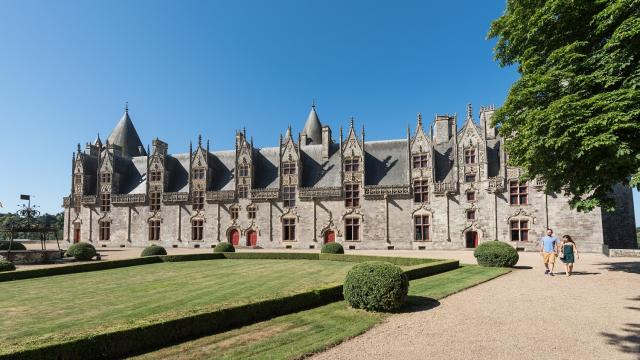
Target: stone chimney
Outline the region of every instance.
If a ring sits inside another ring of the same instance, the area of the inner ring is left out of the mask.
[[[434,124],[434,129],[433,140],[435,144],[439,144],[446,143],[451,139],[452,135],[453,128],[454,118],[448,115],[437,115]]]
[[[331,135],[331,130],[329,126],[325,125],[323,126],[322,127],[322,157],[324,161],[328,160],[331,154],[330,153],[330,147],[332,142]]]
[[[487,139],[495,139],[497,136],[497,130],[492,124],[492,118],[496,108],[492,105],[491,106],[481,107],[480,112],[480,125],[482,129],[486,132]]]
[[[168,144],[156,138],[156,139],[152,141],[152,154],[156,152],[162,156],[166,156],[167,154],[168,148]]]

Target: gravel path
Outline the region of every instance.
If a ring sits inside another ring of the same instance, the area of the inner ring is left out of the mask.
[[[640,261],[629,258],[610,258],[596,254],[585,254],[578,260],[574,277],[546,276],[538,253],[521,253],[520,269],[497,279],[443,299],[439,307],[425,311],[396,315],[368,332],[314,357],[314,359],[574,359],[640,359]],[[470,263],[471,252],[430,252],[430,256],[457,258]],[[561,265],[556,271],[565,272]]]

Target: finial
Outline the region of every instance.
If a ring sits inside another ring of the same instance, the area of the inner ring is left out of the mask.
[[[243,127],[243,137],[246,141],[246,127]]]
[[[126,101],[125,104],[125,113],[128,113],[128,101]]]
[[[209,139],[207,139],[206,146],[207,153],[209,153],[210,146],[210,142]]]
[[[355,117],[351,116],[350,121],[350,127],[353,128],[354,124],[354,118]]]
[[[467,118],[472,118],[473,116],[472,106],[471,103],[468,103],[467,106]]]
[[[314,97],[312,100],[312,108],[315,109],[316,105],[316,100]]]
[[[202,143],[202,138],[201,134],[199,134],[198,139],[198,147],[201,147]]]
[[[80,153],[81,151],[81,145],[79,142],[77,145],[77,152]]]
[[[422,116],[420,112],[417,115],[417,119],[418,125],[420,125],[421,127],[422,123]]]

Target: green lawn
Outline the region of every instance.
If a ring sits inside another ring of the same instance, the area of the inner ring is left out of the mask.
[[[344,302],[338,302],[305,311],[279,317],[266,321],[226,332],[201,338],[142,355],[135,359],[283,359],[298,358],[304,355],[320,351],[364,332],[391,315],[380,313],[372,313],[352,309]],[[430,308],[437,305],[437,300],[506,273],[511,270],[499,268],[487,268],[475,266],[465,266],[449,272],[411,281],[408,304],[402,311],[411,311]]]
[[[354,264],[349,262],[306,260],[285,261],[281,260],[206,260],[200,261],[162,263],[108,270],[5,282],[0,283],[0,335],[3,347],[29,342],[52,341],[79,334],[118,328],[132,322],[190,312],[203,307],[214,308],[246,303],[314,289],[326,285],[341,284],[346,273]]]

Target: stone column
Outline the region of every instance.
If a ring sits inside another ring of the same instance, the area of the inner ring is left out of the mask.
[[[499,240],[498,237],[498,223],[497,204],[497,194],[498,193],[494,192],[494,214],[495,226],[494,237],[496,237],[492,240]]]
[[[389,224],[389,203],[388,194],[384,193],[385,209],[385,238],[387,243],[390,243]]]
[[[271,200],[269,200],[269,236],[271,243],[273,240],[273,236],[272,231],[273,229],[272,222],[273,204]]]
[[[313,241],[316,242],[317,242],[317,221],[316,198],[314,197],[312,198],[313,204]]]
[[[549,223],[548,208],[548,196],[545,191],[544,197],[545,201],[545,230],[543,233],[547,234],[546,233],[546,229],[550,228],[549,227]]]
[[[92,225],[93,225],[92,221],[92,217],[93,209],[91,208],[89,208],[89,242],[92,242]]]
[[[131,205],[129,205],[128,208],[128,213],[127,232],[127,241],[130,242],[131,242],[131,211],[132,213]]]
[[[220,227],[221,225],[220,208],[220,204],[218,201],[217,206],[217,241],[219,242],[221,241],[220,236],[221,231]]]
[[[450,209],[449,198],[449,194],[445,192],[446,202],[446,207],[447,227],[447,241],[450,242],[451,242],[450,231]]]
[[[181,230],[182,232],[181,226],[181,222],[182,216],[181,218],[182,209],[182,205],[180,204],[178,204],[178,230],[177,241],[180,241],[181,243]]]

